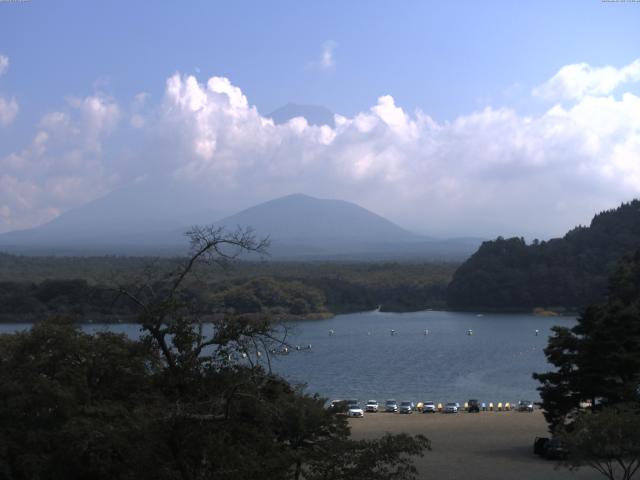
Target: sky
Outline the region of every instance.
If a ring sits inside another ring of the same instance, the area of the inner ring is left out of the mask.
[[[231,212],[292,192],[353,201],[417,232],[438,236],[519,236],[545,238],[561,235],[573,226],[588,223],[594,213],[640,196],[640,3],[631,1],[495,2],[364,1],[102,2],[0,1],[0,232],[35,226],[128,184],[166,177],[188,188],[207,190],[213,209]],[[302,118],[275,126],[268,113],[290,102],[324,106],[336,113],[335,127],[308,125]]]

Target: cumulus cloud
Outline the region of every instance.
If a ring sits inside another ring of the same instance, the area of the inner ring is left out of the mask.
[[[131,128],[132,143],[126,161],[118,163],[105,148],[122,112],[114,102],[99,96],[73,100],[70,111],[48,113],[28,148],[0,160],[0,228],[36,222],[109,189],[116,177],[122,182],[148,174],[164,175],[190,186],[206,190],[212,207],[228,212],[293,192],[354,201],[415,230],[438,235],[521,235],[545,237],[560,234],[576,224],[586,222],[596,212],[640,194],[640,97],[628,92],[617,97],[584,95],[567,105],[555,105],[542,114],[528,117],[508,108],[487,108],[460,116],[453,121],[438,122],[423,111],[407,111],[390,95],[380,96],[372,107],[351,117],[335,115],[335,127],[311,125],[300,116],[278,126],[256,109],[238,86],[225,77],[213,77],[204,82],[191,75],[175,74],[168,79],[162,101],[145,113],[143,130]]]
[[[14,98],[8,99],[4,98],[0,96],[0,127],[6,127],[13,122],[19,110],[19,106]]]
[[[550,100],[579,100],[587,96],[599,96],[612,94],[621,84],[640,81],[640,59],[636,59],[631,63],[623,67],[617,68],[611,66],[593,67],[586,63],[573,64],[564,66],[552,77],[533,91],[534,95]]]
[[[12,123],[18,113],[19,109],[18,103],[16,102],[15,98],[8,99],[0,96],[0,127],[5,127]],[[7,56],[0,54],[0,77],[8,70],[9,64],[9,59]]]
[[[335,41],[329,40],[322,44],[320,57],[315,61],[310,63],[309,66],[316,69],[325,70],[330,70],[335,68],[336,63],[334,55],[334,51],[338,45]]]
[[[68,110],[50,112],[42,116],[37,129],[29,144],[23,149],[0,158],[0,231],[6,231],[34,226],[54,218],[64,211],[105,194],[113,187],[115,177],[108,175],[103,163],[102,142],[114,128],[119,115],[119,107],[109,99],[97,95],[84,98],[73,98],[69,100]]]
[[[488,109],[463,115],[451,122],[437,122],[422,111],[406,112],[388,95],[380,97],[373,107],[350,118],[337,115],[335,128],[312,126],[300,117],[278,126],[251,106],[241,90],[225,78],[214,77],[202,85],[195,77],[175,75],[168,80],[163,109],[163,121],[172,124],[172,131],[180,137],[180,161],[175,166],[174,174],[189,181],[209,183],[221,202],[249,203],[296,191],[354,200],[415,228],[436,233],[517,233],[547,235],[561,232],[576,222],[587,220],[595,211],[640,193],[640,99],[629,92],[620,99],[586,97],[569,108],[557,106],[536,117],[521,116],[511,109]]]
[[[9,64],[9,58],[5,55],[0,54],[0,76],[1,76],[8,70]]]

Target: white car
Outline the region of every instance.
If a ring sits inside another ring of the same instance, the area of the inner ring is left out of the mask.
[[[357,401],[358,400],[354,401],[349,401],[348,406],[347,416],[350,417],[356,417],[356,418],[360,417],[360,418],[364,416],[364,412]]]
[[[458,413],[459,407],[459,403],[455,402],[450,402],[446,404],[444,408],[444,413]]]
[[[423,413],[435,413],[437,410],[436,404],[434,402],[428,401],[423,403]]]
[[[378,412],[379,406],[378,402],[375,400],[370,400],[366,402],[365,411],[368,412],[372,412],[374,413]]]

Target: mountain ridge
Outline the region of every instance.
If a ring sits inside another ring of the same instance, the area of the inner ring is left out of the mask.
[[[609,275],[623,256],[634,253],[640,246],[640,200],[635,199],[616,208],[597,213],[588,226],[578,226],[568,231],[563,237],[541,242],[535,241],[528,245],[520,236],[507,239],[499,237],[495,240],[482,243],[479,249],[459,267],[449,285],[447,295],[449,305],[455,309],[522,310],[540,307],[567,309],[575,312],[588,304],[605,300]]]

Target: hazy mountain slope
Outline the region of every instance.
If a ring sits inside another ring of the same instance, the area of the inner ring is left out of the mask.
[[[12,232],[0,236],[0,250],[12,253],[56,255],[174,255],[184,253],[188,245],[183,233],[193,224],[213,224],[221,215],[207,209],[201,193],[181,189],[172,184],[144,182],[117,190],[103,198],[65,213],[48,224],[29,230]],[[386,219],[355,204],[339,200],[325,200],[297,194],[275,199],[252,207],[218,221],[217,225],[233,230],[238,227],[252,227],[259,237],[270,236],[272,241],[269,251],[271,259],[292,260],[332,260],[355,261],[386,260],[461,260],[468,257],[480,244],[480,240],[472,239],[437,240],[411,233]]]
[[[588,304],[598,302],[604,298],[609,275],[619,260],[626,254],[632,253],[640,247],[640,200],[634,200],[615,209],[596,214],[589,227],[578,227],[570,231],[562,238],[527,245],[522,238],[501,239],[483,243],[478,251],[457,270],[448,288],[448,303],[453,308],[490,309],[515,309],[562,306],[571,309],[578,309]]]
[[[327,125],[333,127],[335,126],[334,115],[330,110],[322,106],[300,105],[292,103],[288,103],[288,104],[277,109],[267,116],[268,117],[273,119],[276,124],[280,124],[285,123],[289,120],[296,117],[304,117],[310,125]]]
[[[230,228],[239,225],[251,225],[259,235],[269,235],[275,239],[285,239],[291,241],[307,241],[321,239],[342,239],[352,241],[364,241],[372,243],[399,242],[408,242],[422,240],[419,236],[401,228],[388,220],[357,205],[346,201],[319,199],[300,194],[294,194],[269,201],[247,209],[217,222]]]
[[[453,260],[458,261],[467,258],[481,243],[480,239],[467,238],[455,239],[434,239],[409,232],[386,219],[353,203],[339,200],[318,199],[306,195],[294,194],[257,205],[222,220],[217,223],[231,229],[237,226],[252,226],[258,236],[270,236],[272,241],[270,249],[270,256],[275,259],[364,261],[375,260]]]
[[[100,247],[107,246],[173,244],[184,241],[176,230],[197,223],[212,223],[225,215],[208,206],[201,193],[174,185],[168,182],[155,180],[141,182],[118,189],[101,198],[66,212],[50,222],[32,229],[10,232],[0,236],[0,248],[7,250],[23,249],[29,247],[51,248]]]

